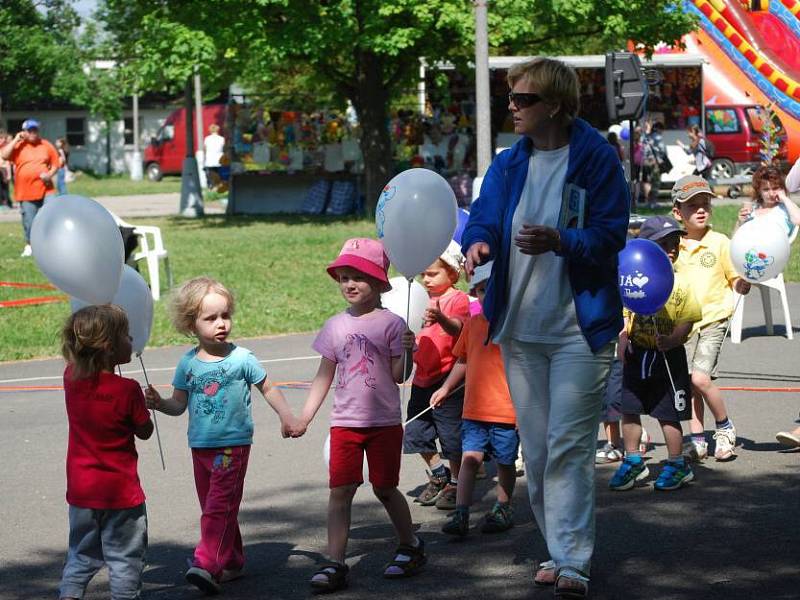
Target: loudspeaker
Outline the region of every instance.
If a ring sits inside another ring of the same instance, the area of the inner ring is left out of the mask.
[[[605,72],[606,100],[609,118],[612,123],[627,119],[639,120],[644,113],[648,92],[648,88],[639,57],[634,53],[623,52],[619,53],[607,53],[605,61]]]

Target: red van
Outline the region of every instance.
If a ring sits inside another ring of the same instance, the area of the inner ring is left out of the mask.
[[[766,113],[762,106],[755,105],[709,105],[705,106],[706,136],[714,145],[715,151],[712,161],[712,179],[730,178],[745,171],[757,168],[761,161],[762,139],[764,121]],[[787,161],[786,131],[776,114],[773,119],[778,127],[781,140],[778,155],[779,162]]]
[[[184,107],[170,113],[156,135],[145,148],[143,156],[144,171],[148,179],[152,181],[158,181],[166,174],[181,174],[183,160],[186,154],[186,117]],[[224,130],[225,112],[226,105],[222,104],[203,105],[203,123],[204,137],[208,132],[208,126],[214,123]],[[202,145],[202,140],[195,140],[195,150]],[[193,132],[195,126],[193,113]]]

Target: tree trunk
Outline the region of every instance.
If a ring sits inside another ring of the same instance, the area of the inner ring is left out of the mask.
[[[360,145],[364,157],[365,171],[364,183],[365,207],[369,216],[373,217],[380,192],[393,174],[392,163],[391,138],[387,124],[390,93],[384,84],[382,68],[379,58],[372,53],[362,52],[360,58],[360,64],[355,95],[351,98],[361,126],[361,138]]]

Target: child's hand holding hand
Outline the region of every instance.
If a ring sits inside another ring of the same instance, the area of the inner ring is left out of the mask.
[[[146,407],[149,409],[159,410],[162,399],[159,393],[155,389],[152,385],[148,385],[144,392]]]
[[[751,284],[747,281],[741,278],[735,281],[734,286],[734,290],[738,293],[742,295],[747,295],[751,288]]]
[[[292,437],[293,438],[302,436],[306,430],[306,425],[299,419],[291,415],[281,417],[281,433],[284,438]]]
[[[402,334],[402,345],[405,351],[413,350],[416,341],[415,334],[409,328]]]

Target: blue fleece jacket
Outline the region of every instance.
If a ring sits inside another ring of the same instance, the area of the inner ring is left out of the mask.
[[[575,119],[571,125],[568,163],[565,184],[574,184],[586,191],[586,209],[584,227],[560,229],[561,251],[557,254],[567,259],[569,276],[579,326],[590,348],[595,351],[614,339],[622,328],[622,306],[617,284],[617,254],[625,245],[629,218],[630,194],[616,150],[592,127],[582,119]],[[533,144],[530,138],[522,137],[514,146],[498,155],[490,166],[482,184],[479,197],[472,205],[469,220],[462,237],[462,248],[465,253],[475,242],[484,242],[489,245],[494,262],[492,274],[487,286],[483,309],[490,322],[490,339],[504,317],[508,299],[508,272],[511,251],[517,251],[513,244],[512,220],[526,181]]]

